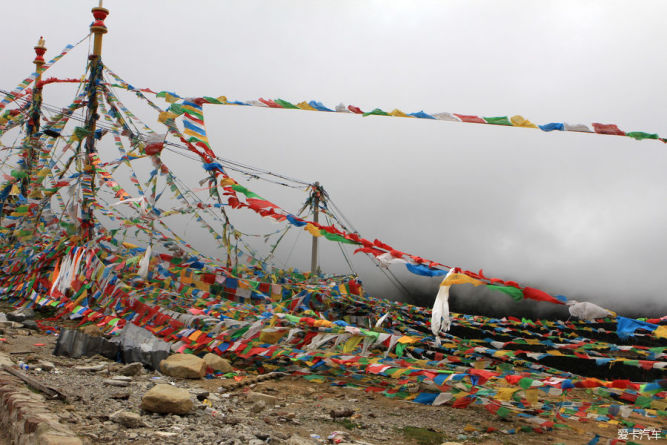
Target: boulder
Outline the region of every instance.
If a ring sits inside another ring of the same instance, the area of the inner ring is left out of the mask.
[[[139,414],[123,410],[119,410],[110,415],[109,419],[114,422],[124,426],[128,428],[136,428],[141,427],[145,425]]]
[[[230,364],[228,360],[222,358],[212,353],[207,353],[203,358],[203,359],[208,367],[216,371],[219,371],[223,373],[233,372],[233,369]]]
[[[204,360],[191,354],[174,354],[165,359],[160,362],[160,370],[165,374],[172,377],[182,378],[199,379],[203,378],[205,376],[207,364]]]
[[[141,408],[150,412],[166,414],[187,414],[193,409],[193,403],[187,390],[166,384],[158,384],[144,394],[141,404]]]
[[[23,327],[30,330],[39,331],[40,329],[35,320],[29,320],[25,319],[27,320],[22,321]]]
[[[35,318],[35,312],[30,308],[20,308],[12,312],[6,313],[6,318],[11,321],[19,322],[23,322],[25,320],[29,320]]]
[[[119,369],[119,373],[124,376],[135,376],[139,374],[143,371],[143,367],[142,363],[137,362],[133,362],[133,363],[128,364]]]

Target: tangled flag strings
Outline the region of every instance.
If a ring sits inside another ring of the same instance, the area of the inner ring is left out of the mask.
[[[445,121],[496,125],[539,129],[546,132],[557,131],[564,131],[579,132],[608,135],[625,136],[638,140],[649,139],[659,140],[667,144],[667,139],[661,137],[657,134],[640,131],[634,131],[626,132],[622,130],[615,124],[604,124],[595,122],[589,125],[580,123],[554,122],[538,125],[519,115],[492,117],[482,117],[475,115],[468,115],[446,112],[442,112],[430,114],[422,111],[407,114],[397,109],[387,112],[379,108],[368,111],[363,111],[357,106],[340,104],[333,108],[325,106],[321,102],[312,100],[308,102],[304,101],[300,102],[295,105],[279,98],[274,100],[261,98],[257,100],[241,101],[229,101],[225,96],[215,97],[205,96],[197,99],[204,104],[237,105],[281,109],[289,109],[358,114],[364,116],[387,116],[407,118],[428,119]],[[170,102],[175,102],[182,98],[174,93],[163,91],[156,94]]]
[[[327,226],[295,216],[237,183],[234,179],[227,175],[219,163],[214,162],[215,154],[212,149],[206,132],[203,109],[204,104],[223,104],[224,102],[207,97],[182,99],[170,93],[157,93],[158,97],[163,97],[171,104],[167,111],[161,112],[158,120],[168,126],[172,131],[177,132],[174,121],[178,117],[183,116],[183,135],[177,135],[193,152],[200,156],[204,163],[203,168],[208,172],[222,178],[220,182],[224,195],[228,196],[228,204],[233,208],[248,208],[263,217],[271,218],[277,221],[286,221],[294,226],[299,227],[316,237],[324,237],[330,241],[360,246],[354,251],[373,255],[384,265],[396,263],[404,264],[407,270],[416,275],[432,277],[443,276],[451,269],[457,272],[443,282],[443,286],[466,283],[477,285],[485,284],[491,288],[508,294],[517,301],[526,298],[558,304],[566,304],[566,297],[554,297],[543,291],[528,287],[521,288],[515,281],[506,281],[496,278],[487,278],[481,270],[477,273],[462,270],[400,251],[378,240],[370,241],[356,234],[341,230],[331,225]],[[245,195],[245,203],[238,195]],[[133,88],[128,84],[124,83],[126,87]]]

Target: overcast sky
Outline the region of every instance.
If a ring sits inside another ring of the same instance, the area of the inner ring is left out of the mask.
[[[294,102],[316,99],[332,107],[341,102],[369,109],[438,112],[498,116],[519,114],[534,122],[615,123],[623,129],[667,134],[667,60],[663,56],[667,34],[665,1],[398,1],[243,1],[107,0],[109,33],[104,38],[103,62],[133,85],[193,96],[226,96],[230,99],[280,98]],[[667,266],[666,145],[655,141],[636,142],[630,138],[433,121],[238,107],[206,106],[206,122],[214,149],[219,155],[309,181],[319,180],[364,237],[382,240],[400,250],[447,264],[485,273],[577,299],[593,301],[613,308],[638,307],[650,301],[666,307],[663,280]],[[47,38],[47,58],[86,35],[95,1],[3,1],[1,88],[10,90],[30,72],[34,45],[41,34]],[[373,294],[399,296],[366,257],[355,257],[353,265]],[[306,195],[254,181],[249,187],[288,210],[297,211]],[[291,241],[279,255],[289,265],[308,268],[309,239],[304,235]],[[53,68],[54,76],[77,76],[84,71],[86,43]],[[320,257],[324,268],[334,273],[347,271],[337,246],[328,243]],[[393,271],[410,286],[434,294],[438,280],[411,276],[395,265]],[[194,182],[204,177],[198,164],[173,167]],[[242,216],[252,230],[277,230]],[[47,91],[45,101],[58,104],[60,93]],[[157,128],[154,114],[148,123]]]

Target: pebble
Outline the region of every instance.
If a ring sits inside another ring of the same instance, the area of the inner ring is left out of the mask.
[[[140,415],[129,411],[119,410],[110,415],[110,420],[128,428],[135,428],[145,426],[145,424],[142,419]]]
[[[110,398],[118,400],[125,400],[129,399],[130,395],[130,392],[128,391],[119,391],[121,392],[117,392],[110,395]]]
[[[199,401],[202,401],[208,398],[209,398],[210,393],[209,391],[201,390],[203,391],[198,391],[194,393],[196,397]]]
[[[112,380],[128,382],[132,382],[132,378],[127,376],[119,375],[111,377]]]
[[[129,382],[127,381],[112,379],[107,379],[103,380],[103,383],[111,386],[124,387],[125,387],[129,386]]]
[[[249,409],[254,413],[258,413],[266,409],[266,404],[264,401],[260,400],[253,404],[252,407]]]
[[[44,360],[38,360],[37,365],[39,367],[43,370],[48,372],[54,370],[55,366],[52,362]]]
[[[92,366],[76,366],[73,368],[79,371],[92,372],[96,372],[104,370],[107,368],[107,364],[104,363]]]

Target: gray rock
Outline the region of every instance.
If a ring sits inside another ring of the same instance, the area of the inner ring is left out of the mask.
[[[14,362],[10,359],[9,355],[3,352],[0,352],[0,367],[1,369],[4,365],[10,367],[14,366]]]
[[[6,320],[4,321],[0,321],[0,328],[6,331],[4,332],[10,334],[12,330],[20,328],[24,325],[23,324],[18,322],[10,321]]]
[[[30,330],[39,331],[40,329],[36,322],[37,321],[27,319],[23,321],[22,320],[23,327]]]
[[[195,397],[196,395],[197,400],[202,401],[206,399],[210,396],[210,392],[205,390],[199,390],[195,392]]]
[[[338,409],[334,409],[330,411],[330,415],[333,419],[340,418],[350,417],[354,414],[354,410],[350,408],[346,407]]]
[[[128,382],[128,383],[132,381],[132,378],[128,376],[121,375],[118,375],[114,376],[110,379],[117,381]]]
[[[250,409],[252,413],[258,413],[266,409],[266,403],[262,400],[258,400],[258,401],[254,403]]]
[[[32,320],[35,316],[35,312],[30,308],[20,308],[12,312],[6,313],[6,318],[11,321],[22,322],[25,320]]]
[[[275,396],[270,395],[253,391],[249,391],[246,395],[246,400],[250,402],[254,402],[263,401],[268,406],[273,406],[279,404],[279,399]]]
[[[136,428],[141,427],[145,425],[140,415],[129,411],[119,410],[110,415],[109,419],[114,422],[124,426],[128,428]]]
[[[162,438],[169,438],[174,437],[178,435],[178,434],[179,433],[158,431],[153,434],[156,436]]]
[[[121,391],[112,394],[109,396],[113,399],[120,400],[125,400],[129,399],[130,395],[130,392],[128,391]]]
[[[107,385],[119,387],[125,387],[129,386],[129,382],[121,380],[111,379],[107,379],[103,380],[103,383]]]
[[[47,372],[51,371],[55,369],[55,365],[52,362],[44,360],[39,360],[36,364],[36,366]]]
[[[297,435],[293,435],[288,439],[286,440],[285,444],[288,445],[313,445],[313,441],[309,439],[307,439]]]
[[[124,376],[134,376],[138,375],[143,371],[143,367],[142,363],[137,362],[133,362],[122,367],[118,370],[119,373]]]
[[[101,364],[90,366],[76,366],[73,368],[79,371],[90,372],[98,372],[107,369],[107,364],[103,363]]]

